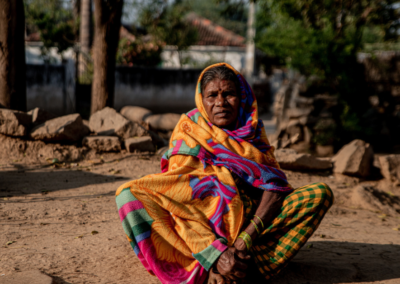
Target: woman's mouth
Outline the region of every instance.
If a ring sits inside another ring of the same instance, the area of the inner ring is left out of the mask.
[[[225,110],[227,111],[221,111],[217,112],[214,116],[220,117],[224,117],[230,115],[231,113],[232,112]]]

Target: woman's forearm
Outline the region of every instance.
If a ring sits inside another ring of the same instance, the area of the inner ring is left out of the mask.
[[[264,225],[265,228],[267,228],[275,217],[278,216],[284,200],[287,194],[282,193],[278,193],[267,191],[265,191],[262,196],[261,201],[255,213],[255,215],[259,217]],[[257,231],[253,223],[249,223],[249,224],[245,230],[251,237],[253,241],[258,235]],[[255,216],[253,219],[261,234],[262,226],[261,221]]]

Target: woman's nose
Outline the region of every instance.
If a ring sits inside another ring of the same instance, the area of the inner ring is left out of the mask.
[[[223,106],[225,101],[225,98],[220,94],[219,93],[216,99],[216,106]]]

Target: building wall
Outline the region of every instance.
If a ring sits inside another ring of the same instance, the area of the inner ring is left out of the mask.
[[[114,105],[117,110],[126,105],[132,105],[145,107],[155,112],[163,113],[168,112],[174,112],[181,113],[189,111],[195,107],[194,98],[197,80],[202,70],[200,69],[164,69],[140,67],[128,67],[118,66],[116,69],[115,98]]]
[[[30,110],[36,107],[40,107],[57,115],[61,115],[73,112],[74,106],[74,101],[73,97],[74,93],[74,83],[68,75],[70,67],[69,64],[60,65],[38,64],[26,64],[27,105],[27,109]]]
[[[210,64],[218,62],[225,62],[233,66],[236,70],[241,71],[244,69],[245,61],[245,47],[203,46],[191,46],[187,51],[181,51],[182,67],[187,68],[203,68]],[[173,68],[181,68],[179,54],[174,46],[166,46],[161,53],[162,63],[162,67]]]

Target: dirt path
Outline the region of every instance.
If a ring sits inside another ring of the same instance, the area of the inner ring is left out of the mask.
[[[36,269],[54,277],[57,283],[159,283],[156,278],[148,274],[136,257],[125,237],[118,217],[114,197],[116,188],[126,181],[152,173],[160,172],[159,158],[144,155],[110,154],[100,159],[100,155],[81,163],[67,163],[57,168],[45,165],[29,165],[22,159],[16,161],[0,160],[0,275],[7,275],[21,271]],[[314,235],[292,262],[273,283],[400,283],[400,230],[393,230],[400,227],[400,216],[385,216],[380,213],[351,208],[348,203],[349,193],[357,181],[351,178],[337,178],[324,173],[318,175],[292,172],[287,172],[289,179],[295,187],[318,181],[325,182],[331,186],[336,196],[336,202]],[[400,190],[393,193],[400,195]]]

